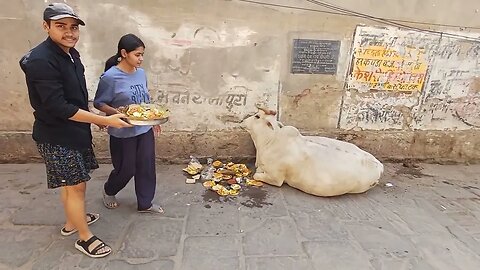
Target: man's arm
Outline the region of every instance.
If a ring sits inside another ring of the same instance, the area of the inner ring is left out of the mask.
[[[68,103],[64,97],[63,84],[60,71],[58,71],[54,65],[48,61],[40,59],[36,60],[33,60],[26,71],[27,76],[33,84],[34,88],[47,112],[59,118],[72,120],[77,122],[92,123],[100,125],[110,126],[119,128],[124,127],[132,127],[120,118],[125,117],[125,115],[121,114],[112,115],[107,117],[98,115],[81,109],[77,106]]]
[[[34,59],[28,63],[28,67],[25,71],[28,80],[32,83],[33,89],[40,98],[41,103],[48,113],[56,117],[64,119],[68,119],[78,112],[79,107],[68,103],[64,97],[63,80],[60,72],[54,64],[47,60],[43,59]]]
[[[99,115],[80,109],[72,116],[68,119],[79,122],[88,123],[92,123],[103,126],[109,126],[117,128],[128,127],[132,126],[121,119],[121,118],[127,117],[123,114],[119,114],[119,113],[108,116],[103,116]]]

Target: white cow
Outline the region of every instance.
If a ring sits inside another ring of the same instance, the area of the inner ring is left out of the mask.
[[[351,143],[323,137],[311,136],[302,136],[294,126],[284,126],[275,119],[275,111],[259,108],[258,112],[242,121],[242,125],[250,134],[256,148],[256,165],[257,169],[253,178],[275,186],[280,186],[284,183],[310,194],[321,196],[334,196],[349,193],[362,193],[377,185],[384,169],[382,164],[374,156]]]

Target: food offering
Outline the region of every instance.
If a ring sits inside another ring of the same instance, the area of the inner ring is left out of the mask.
[[[133,125],[158,125],[163,124],[167,122],[169,118],[169,110],[161,106],[156,104],[151,104],[144,103],[140,104],[132,104],[122,107],[118,108],[118,111],[126,115],[127,116],[125,120],[129,123]]]
[[[195,157],[191,157],[191,160],[187,167],[182,170],[191,177],[199,176],[205,188],[214,192],[221,196],[237,196],[241,191],[249,186],[254,187],[259,187],[264,186],[262,182],[251,179],[251,170],[244,164],[237,164],[232,162],[224,163],[222,161],[210,159],[206,166],[202,166]]]
[[[194,176],[200,173],[203,166],[199,163],[190,163],[187,167],[182,170],[192,176]]]

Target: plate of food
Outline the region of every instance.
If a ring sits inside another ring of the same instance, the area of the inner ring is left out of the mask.
[[[130,104],[130,105],[118,108],[118,111],[126,115],[125,121],[133,125],[158,125],[163,124],[167,122],[169,118],[169,110],[159,105],[155,104],[149,104],[144,103],[140,104]]]

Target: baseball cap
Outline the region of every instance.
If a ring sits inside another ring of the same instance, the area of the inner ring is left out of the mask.
[[[57,20],[70,17],[76,19],[79,23],[81,25],[85,25],[84,21],[79,18],[71,7],[64,3],[52,3],[48,5],[44,11],[43,18],[45,20]]]

